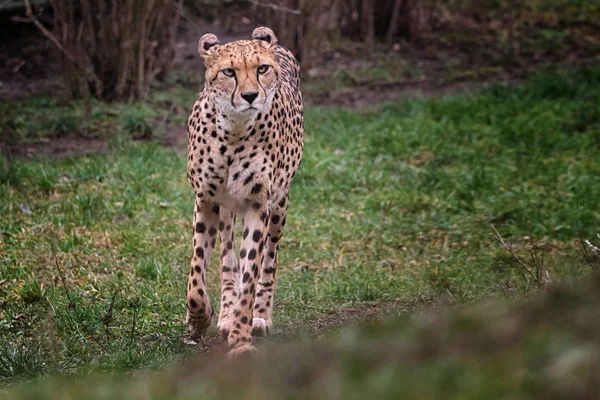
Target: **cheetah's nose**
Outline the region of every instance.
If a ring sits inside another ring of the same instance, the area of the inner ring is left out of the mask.
[[[254,91],[252,92],[245,92],[241,94],[241,97],[246,100],[249,104],[252,104],[254,100],[258,97],[258,92],[254,92]]]

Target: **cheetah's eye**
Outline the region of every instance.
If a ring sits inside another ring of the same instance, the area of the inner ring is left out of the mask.
[[[231,68],[226,68],[221,71],[225,76],[229,77],[233,77],[235,75],[235,71]]]
[[[259,74],[265,74],[269,69],[269,65],[261,65],[257,70]]]

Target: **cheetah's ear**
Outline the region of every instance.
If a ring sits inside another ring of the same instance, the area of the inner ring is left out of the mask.
[[[217,36],[211,33],[204,35],[200,38],[198,48],[198,52],[200,56],[205,57],[212,55],[214,51],[219,44],[219,40]]]
[[[252,39],[256,40],[260,40],[263,45],[267,48],[277,45],[277,38],[274,33],[270,28],[264,27],[258,27],[253,31],[252,35]]]

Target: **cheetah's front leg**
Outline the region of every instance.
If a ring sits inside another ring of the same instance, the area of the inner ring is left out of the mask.
[[[217,205],[197,201],[194,212],[193,254],[192,258],[187,290],[186,303],[188,309],[186,319],[191,337],[195,338],[204,333],[210,324],[213,313],[213,310],[206,292],[206,270],[215,245],[217,228],[219,221],[219,206]]]
[[[219,231],[221,246],[221,304],[217,328],[221,336],[226,340],[231,329],[235,322],[234,311],[240,291],[239,285],[240,277],[238,259],[236,253],[234,237],[235,225],[236,218],[234,213],[221,206],[220,214]]]
[[[268,233],[265,239],[265,254],[257,284],[255,303],[253,311],[253,328],[252,332],[254,336],[262,336],[270,334],[272,327],[272,315],[278,258],[279,240],[282,234],[286,219],[287,209],[287,193],[279,203],[271,206],[270,219],[268,225]]]
[[[252,318],[255,292],[259,270],[263,257],[264,243],[269,215],[268,208],[265,206],[258,209],[254,209],[247,211],[244,217],[244,228],[240,254],[240,261],[242,276],[240,291],[234,313],[234,325],[229,333],[228,340],[228,344],[231,349],[229,354],[233,356],[255,350],[252,344]]]

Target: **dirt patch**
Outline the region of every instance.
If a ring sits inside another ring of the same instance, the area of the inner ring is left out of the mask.
[[[108,151],[109,147],[108,142],[98,139],[91,139],[83,138],[73,135],[57,138],[46,138],[34,143],[25,143],[9,148],[11,155],[17,158],[41,158],[45,157],[60,158],[71,156],[78,156],[104,152]]]
[[[314,93],[306,99],[306,103],[310,105],[323,105],[340,106],[350,108],[362,109],[377,106],[382,103],[396,101],[403,99],[414,97],[433,97],[464,93],[469,91],[487,86],[491,82],[458,82],[442,86],[437,86],[423,82],[412,82],[383,85],[367,85],[359,87],[343,89],[335,92],[328,92]]]
[[[350,308],[346,308],[325,313],[307,322],[303,329],[290,331],[286,330],[277,331],[268,337],[261,337],[253,339],[255,343],[260,349],[261,344],[273,343],[278,344],[285,344],[301,337],[318,338],[329,332],[342,327],[359,323],[364,324],[372,323],[383,320],[390,310],[398,308],[397,303],[387,302],[377,302],[375,303],[362,303]],[[198,348],[201,353],[208,355],[216,355],[225,354],[228,350],[226,345],[221,338],[215,335],[201,339],[198,343]]]
[[[358,304],[351,308],[346,308],[329,312],[322,315],[308,322],[309,327],[307,331],[308,335],[318,337],[331,330],[337,328],[360,322],[365,323],[373,322],[383,319],[388,313],[390,309],[394,307],[394,303],[386,302],[377,302],[375,303],[368,303]],[[290,332],[281,332],[273,337],[288,339],[294,337],[296,333]]]
[[[0,149],[8,153],[13,157],[20,159],[31,159],[48,157],[53,158],[62,158],[72,156],[81,156],[108,152],[110,147],[107,141],[101,139],[80,137],[76,134],[71,134],[66,136],[44,138],[37,141],[9,146],[0,146]],[[168,148],[172,148],[180,152],[186,151],[187,145],[187,126],[168,127],[164,135],[157,139],[148,140],[144,139],[143,141],[156,141],[161,145]]]

